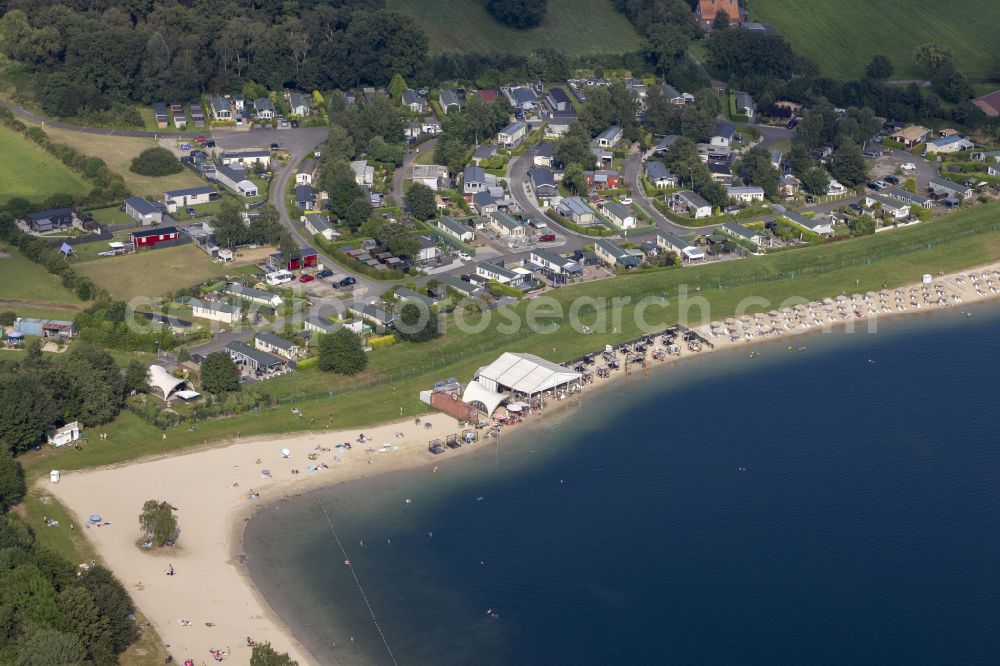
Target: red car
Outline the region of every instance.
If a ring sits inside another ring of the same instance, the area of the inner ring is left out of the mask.
[[[208,141],[208,138],[204,136],[199,136],[194,139],[195,142],[200,144],[205,142]]]
[[[544,234],[539,237],[539,242],[550,242],[556,240],[556,236],[553,234]]]
[[[307,283],[315,280],[315,277],[311,275],[302,275],[299,279],[300,284],[301,283]]]

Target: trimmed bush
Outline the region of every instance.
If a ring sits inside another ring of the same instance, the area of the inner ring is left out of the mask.
[[[170,151],[161,147],[153,147],[145,150],[132,160],[130,171],[139,175],[157,177],[176,174],[183,170],[183,166],[177,157]]]

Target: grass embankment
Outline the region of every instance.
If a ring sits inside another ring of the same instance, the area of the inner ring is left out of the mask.
[[[482,53],[508,53],[525,54],[542,46],[552,48],[569,56],[577,56],[608,53],[618,54],[638,50],[643,42],[622,14],[615,11],[610,0],[549,0],[545,19],[539,27],[525,30],[510,28],[498,22],[485,9],[482,0],[387,0],[387,8],[412,16],[428,34],[432,52],[467,51]]]
[[[41,266],[32,262],[19,253],[15,248],[0,244],[0,300],[29,302],[35,307],[48,310],[50,305],[65,305],[75,306],[81,303],[78,297],[63,286],[59,278],[49,273]],[[17,309],[0,306],[0,309]]]
[[[88,192],[91,188],[81,177],[71,171],[58,160],[19,134],[5,127],[0,127],[0,144],[3,148],[0,152],[0,205],[15,197],[22,197],[34,202],[41,201],[51,194],[60,193],[74,194]]]
[[[615,279],[564,287],[551,294],[567,313],[570,304],[582,297],[605,299],[628,296],[632,304],[581,308],[580,321],[596,329],[590,336],[578,333],[565,322],[544,332],[506,329],[510,316],[496,313],[482,332],[472,336],[459,331],[452,323],[444,336],[427,344],[395,344],[372,352],[368,371],[356,378],[341,378],[311,368],[263,383],[256,388],[282,399],[282,406],[217,421],[199,423],[192,432],[185,426],[169,429],[165,441],[159,431],[128,413],[109,426],[92,430],[112,434],[106,442],[94,440],[81,451],[45,451],[24,457],[29,470],[37,475],[51,468],[74,469],[117,463],[149,455],[162,454],[216,440],[255,435],[326,429],[332,414],[334,428],[358,428],[404,416],[412,416],[428,411],[417,395],[438,380],[450,377],[467,379],[476,368],[492,361],[503,349],[535,353],[558,362],[640,335],[634,306],[642,297],[669,298],[667,307],[646,307],[645,321],[660,326],[678,322],[677,294],[683,285],[692,292],[699,287],[710,311],[692,310],[690,324],[730,317],[743,300],[751,296],[768,299],[748,311],[773,309],[790,297],[812,299],[844,293],[858,293],[915,282],[925,272],[951,271],[1000,260],[1000,226],[995,221],[1000,205],[978,207],[948,216],[946,223],[932,223],[882,234],[773,255],[675,270],[636,273]],[[531,300],[509,310],[523,320]],[[597,317],[606,316],[609,323],[604,331],[598,328]],[[298,407],[304,416],[295,416],[289,408]],[[543,326],[555,320],[538,317]]]
[[[188,244],[169,248],[146,250],[122,256],[102,258],[90,261],[82,261],[74,266],[78,273],[90,278],[99,286],[104,288],[114,297],[128,300],[138,296],[161,297],[185,287],[190,287],[208,278],[230,272],[240,263],[239,259],[223,266],[212,262],[206,253],[192,244]]]
[[[203,185],[204,181],[188,168],[176,174],[159,177],[142,176],[129,170],[132,159],[146,149],[159,144],[151,138],[139,138],[111,135],[82,133],[45,125],[44,130],[53,142],[66,144],[87,155],[103,159],[111,170],[121,175],[132,194],[162,200],[163,191]],[[172,142],[176,140],[172,137],[161,143]]]
[[[892,5],[864,0],[839,0],[835,2],[818,2],[814,0],[756,0],[750,6],[751,18],[773,25],[788,40],[796,51],[811,58],[825,74],[840,78],[861,78],[872,57],[877,54],[886,55],[892,62],[896,79],[925,78],[912,58],[914,48],[926,43],[938,43],[952,49],[957,68],[970,77],[990,76],[1000,55],[1000,41],[996,37],[996,26],[1000,24],[1000,2],[963,2],[945,3],[938,0],[912,0],[902,4]]]

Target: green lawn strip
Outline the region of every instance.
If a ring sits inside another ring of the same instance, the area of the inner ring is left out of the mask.
[[[77,304],[81,302],[75,294],[63,287],[59,278],[47,272],[43,266],[34,263],[19,253],[17,249],[0,243],[0,272],[0,298],[8,300],[17,300],[56,304]]]
[[[510,333],[497,326],[508,318],[499,316],[479,335],[467,335],[450,326],[447,334],[429,344],[396,344],[371,353],[371,370],[356,378],[341,378],[309,369],[259,384],[253,389],[282,399],[282,405],[247,414],[197,424],[192,432],[184,425],[166,430],[168,438],[133,414],[124,414],[107,428],[91,428],[91,441],[82,452],[46,450],[25,455],[24,462],[33,474],[54,468],[67,470],[118,463],[142,457],[173,452],[216,440],[250,436],[326,429],[331,414],[334,428],[358,428],[400,417],[424,413],[430,409],[418,400],[418,392],[447,377],[466,379],[477,368],[491,361],[504,349],[535,353],[560,362],[638,336],[641,332],[634,316],[635,304],[644,297],[669,298],[665,308],[654,304],[644,310],[649,325],[664,326],[678,321],[678,291],[683,286],[705,298],[712,308],[707,314],[693,308],[691,324],[729,317],[748,296],[768,299],[749,311],[775,309],[787,298],[815,299],[843,293],[862,293],[914,282],[924,273],[948,272],[1000,259],[1000,229],[992,222],[998,206],[982,206],[952,216],[950,224],[931,224],[780,254],[682,269],[643,271],[615,279],[565,287],[551,294],[565,309],[577,297],[607,298],[629,296],[631,303],[621,307],[620,321],[611,326],[612,309],[601,310],[609,322],[607,329],[597,329],[598,311],[584,307],[580,319],[596,331],[588,336],[577,332],[564,322],[547,333]],[[512,309],[522,318],[529,303],[525,302]],[[108,441],[97,441],[95,432],[110,432]],[[303,419],[291,413],[291,407],[302,410]],[[324,392],[334,390],[332,399]]]
[[[39,202],[51,194],[60,193],[72,194],[89,192],[91,188],[81,177],[71,171],[58,160],[19,134],[5,127],[0,127],[0,145],[4,146],[0,153],[0,205],[15,197],[22,197],[34,202]]]

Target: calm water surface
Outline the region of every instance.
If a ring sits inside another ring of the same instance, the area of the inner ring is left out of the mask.
[[[793,341],[809,350],[788,352],[784,343],[764,345],[752,360],[742,351],[721,353],[634,378],[546,421],[544,427],[460,460],[441,455],[439,474],[419,470],[331,487],[278,503],[248,523],[245,544],[251,575],[269,601],[323,664],[403,664],[816,663],[995,663],[1000,653],[1000,417],[997,396],[1000,308],[977,308],[972,319],[953,311],[880,324],[879,335],[815,335]],[[352,560],[347,569],[334,532]]]

